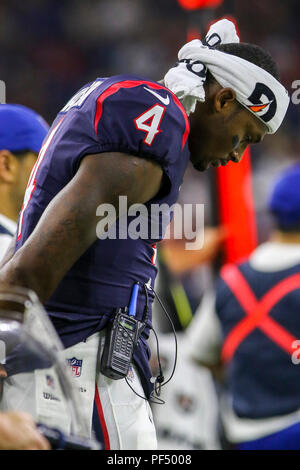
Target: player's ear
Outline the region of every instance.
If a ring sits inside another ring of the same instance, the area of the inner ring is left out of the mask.
[[[10,151],[6,150],[0,150],[0,180],[1,182],[10,184],[14,182],[16,178],[16,174],[18,169],[18,164],[17,159]]]
[[[220,88],[216,93],[214,97],[214,107],[217,112],[221,112],[230,108],[235,104],[236,99],[236,95],[235,91],[231,88]]]

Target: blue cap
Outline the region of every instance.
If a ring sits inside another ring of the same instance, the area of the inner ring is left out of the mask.
[[[0,104],[0,150],[5,149],[15,152],[23,150],[30,150],[39,153],[43,141],[49,129],[49,127],[45,120],[38,114],[32,110],[22,105],[14,104]]]
[[[269,210],[272,212],[280,227],[288,229],[300,225],[300,164],[298,163],[289,168],[282,173],[274,185],[269,201]]]

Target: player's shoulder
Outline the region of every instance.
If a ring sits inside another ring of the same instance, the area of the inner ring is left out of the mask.
[[[141,152],[141,141],[154,152],[152,144],[160,147],[159,153],[169,154],[171,142],[181,142],[180,149],[184,148],[189,132],[189,123],[186,112],[177,97],[162,83],[135,75],[117,75],[105,78],[98,78],[82,87],[61,110],[60,114],[68,115],[67,119],[63,118],[65,123],[64,128],[69,127],[72,131],[77,130],[82,134],[84,129],[88,136],[93,139],[97,138],[102,144],[115,143],[121,141],[126,143],[132,152]]]
[[[103,104],[109,102],[120,103],[123,111],[127,104],[133,109],[136,106],[142,105],[149,106],[157,104],[164,107],[169,114],[178,114],[183,122],[187,123],[188,119],[185,111],[181,103],[174,93],[166,87],[163,83],[135,75],[121,74],[103,78],[96,78],[95,80],[84,85],[78,90],[60,111],[59,114],[64,114],[73,109],[85,111],[88,109],[94,110],[95,102],[98,107],[102,108]]]
[[[173,92],[165,86],[163,82],[156,81],[146,78],[134,75],[117,75],[119,76],[110,77],[105,84],[103,89],[98,89],[97,108],[96,114],[100,114],[106,102],[114,103],[120,110],[121,114],[128,114],[129,118],[134,117],[140,121],[146,122],[154,117],[160,122],[164,115],[165,125],[174,130],[177,129],[178,132],[188,134],[189,130],[189,121],[185,110],[182,104]]]

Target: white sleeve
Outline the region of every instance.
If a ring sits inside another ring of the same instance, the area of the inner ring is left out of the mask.
[[[13,237],[9,235],[5,234],[1,234],[3,235],[0,235],[0,263],[3,258],[10,244]]]
[[[222,342],[222,332],[220,322],[215,312],[215,295],[211,292],[207,292],[204,296],[196,312],[192,321],[185,332],[184,347],[187,357],[201,362],[208,365],[214,365],[220,363],[220,353]]]

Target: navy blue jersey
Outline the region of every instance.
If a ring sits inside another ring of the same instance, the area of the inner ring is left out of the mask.
[[[189,157],[187,141],[189,130],[188,118],[181,104],[172,92],[158,83],[131,76],[120,75],[95,81],[83,87],[58,114],[50,129],[30,178],[19,220],[16,251],[23,245],[34,229],[48,204],[68,183],[75,175],[84,156],[88,154],[99,154],[94,157],[100,159],[103,152],[120,152],[151,159],[162,167],[164,174],[164,183],[162,192],[146,205],[150,208],[151,203],[171,205],[176,202]],[[162,238],[163,232],[155,238],[125,239],[98,239],[78,260],[66,274],[46,304],[46,308],[65,346],[68,347],[86,339],[90,335],[104,328],[114,309],[128,305],[133,284],[137,281],[144,283],[151,281],[153,287],[157,269],[154,263],[155,243]],[[145,371],[145,365],[149,357],[146,343],[147,331],[135,356],[136,363]],[[142,318],[146,299],[141,291],[137,308],[137,317]]]

